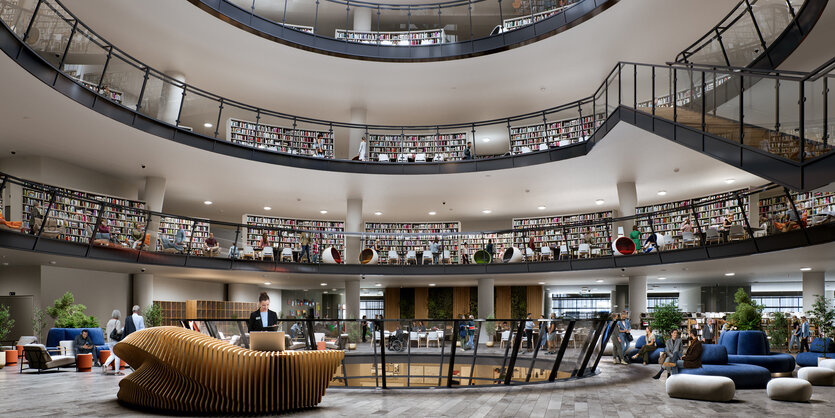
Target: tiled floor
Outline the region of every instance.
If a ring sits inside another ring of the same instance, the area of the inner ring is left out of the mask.
[[[763,390],[739,390],[732,403],[717,403],[671,399],[664,392],[664,382],[650,379],[657,366],[616,366],[603,359],[599,375],[579,380],[519,387],[497,387],[474,389],[412,389],[390,390],[330,388],[318,408],[291,414],[295,416],[320,416],[473,417],[645,417],[675,416],[699,418],[720,416],[797,417],[835,417],[835,387],[815,387],[811,402],[806,404],[788,403],[769,400]],[[71,371],[52,373],[19,375],[16,366],[0,370],[0,415],[10,417],[47,415],[56,416],[77,415],[100,416],[145,415],[118,404],[116,398],[120,377],[95,373],[78,373]]]

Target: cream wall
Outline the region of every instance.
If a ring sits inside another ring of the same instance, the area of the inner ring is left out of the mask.
[[[199,300],[224,300],[226,295],[225,284],[220,282],[211,282],[155,277],[154,282],[153,300],[172,301]]]
[[[15,156],[0,160],[0,171],[25,179],[78,190],[120,197],[134,200],[138,199],[140,185],[144,186],[144,179],[133,180],[120,178],[66,162],[46,157],[32,156]]]
[[[7,295],[11,292],[15,292],[17,296],[30,295],[34,296],[34,302],[35,306],[41,306],[41,295],[40,266],[21,266],[19,267],[4,267],[0,268],[0,294]]]
[[[105,325],[114,309],[119,309],[123,316],[129,311],[131,300],[131,283],[129,274],[96,271],[47,266],[40,266],[41,298],[44,304],[50,305],[68,291],[73,292],[75,303],[86,305],[86,314],[95,316],[101,325]],[[48,326],[52,325],[50,320]]]

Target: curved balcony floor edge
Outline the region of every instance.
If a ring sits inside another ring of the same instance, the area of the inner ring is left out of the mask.
[[[486,55],[503,51],[526,45],[561,33],[590,19],[616,4],[619,0],[584,0],[558,14],[517,29],[494,35],[460,42],[404,47],[354,43],[295,30],[288,30],[281,24],[244,10],[225,0],[187,0],[202,10],[238,28],[269,40],[308,51],[345,58],[390,62],[424,62],[468,58]]]

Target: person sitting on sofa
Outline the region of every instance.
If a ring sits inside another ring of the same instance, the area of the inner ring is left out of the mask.
[[[645,330],[645,343],[633,357],[632,355],[632,359],[637,359],[639,356],[643,358],[643,364],[646,365],[649,363],[649,359],[650,355],[654,352],[657,347],[656,344],[656,339],[652,331],[651,327],[648,326]]]
[[[145,232],[145,226],[141,224],[135,224],[133,228],[131,228],[130,232],[130,236],[132,241],[130,246],[134,249],[142,249],[143,244],[145,246],[149,245],[149,236]]]
[[[218,241],[214,237],[213,233],[210,232],[208,238],[206,238],[203,244],[203,251],[204,255],[214,257],[220,253],[220,247]]]
[[[91,338],[87,329],[83,329],[80,334],[76,336],[73,342],[73,348],[76,355],[81,354],[93,354],[94,346],[93,342]],[[98,365],[97,359],[93,356],[94,363]]]
[[[690,344],[685,354],[681,355],[681,358],[675,362],[675,366],[671,367],[671,374],[678,374],[680,368],[685,368],[689,369],[702,367],[702,363],[701,359],[703,348],[702,343],[698,337],[695,329],[690,332]]]
[[[183,245],[185,238],[185,232],[181,225],[175,236],[173,244],[165,235],[160,236],[160,240],[162,245],[162,250],[173,249],[178,252],[182,252],[184,249]]]
[[[108,241],[114,244],[119,244],[118,240],[115,237],[111,232],[106,219],[102,219],[101,224],[97,227],[95,235],[95,240]]]
[[[657,240],[657,236],[655,233],[651,233],[646,239],[642,249],[644,253],[649,253],[657,250],[658,246]]]
[[[659,379],[665,370],[664,364],[667,362],[675,363],[680,359],[682,351],[682,340],[680,339],[678,330],[672,330],[670,339],[666,343],[665,351],[660,354],[659,360],[659,364],[661,364],[661,368],[657,374],[653,376],[653,379]]]

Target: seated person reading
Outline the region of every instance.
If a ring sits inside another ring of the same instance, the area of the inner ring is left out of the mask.
[[[220,247],[218,241],[214,237],[213,233],[209,233],[209,236],[205,240],[203,244],[203,254],[207,256],[213,256],[211,257],[217,256],[220,252]]]
[[[73,347],[75,354],[93,354],[94,346],[93,342],[91,338],[87,329],[84,329],[80,334],[76,336],[73,342]],[[95,363],[97,363],[97,359],[93,355]]]
[[[178,252],[182,252],[184,249],[183,245],[185,238],[185,233],[184,228],[180,227],[175,236],[174,242],[172,243],[167,236],[162,235],[160,238],[163,250],[172,249]]]

